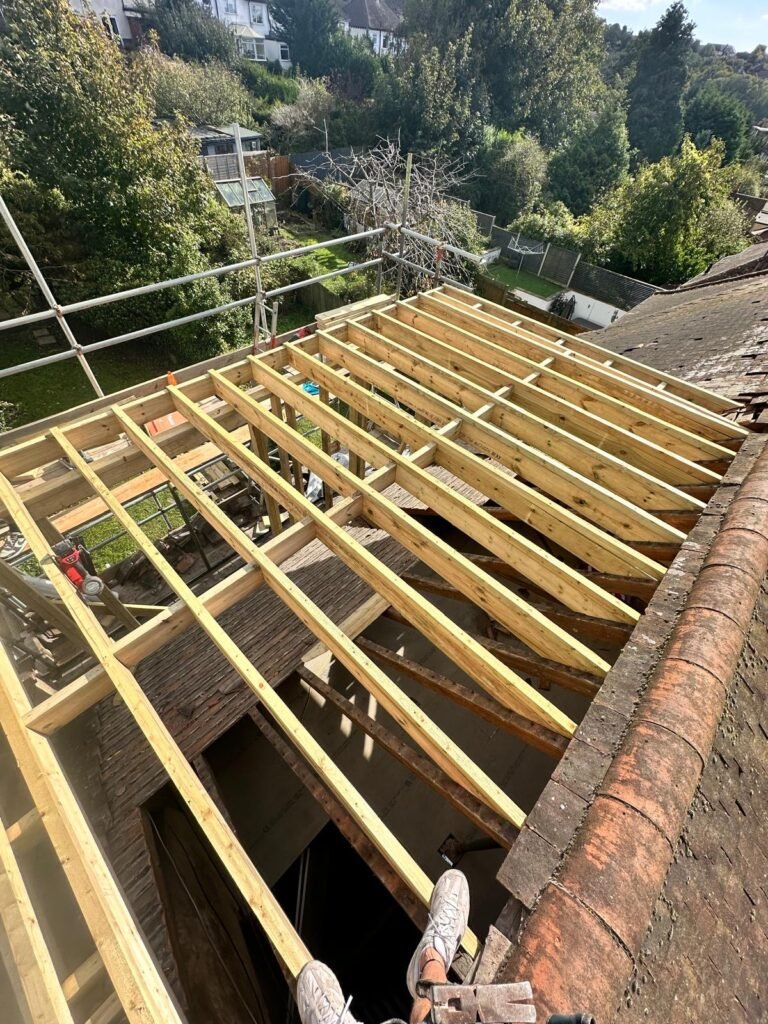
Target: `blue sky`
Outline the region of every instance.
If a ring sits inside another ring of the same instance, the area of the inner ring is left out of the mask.
[[[768,43],[768,0],[688,0],[686,6],[692,19],[696,25],[695,35],[703,42],[732,44],[737,50],[751,50],[760,43]],[[599,12],[607,21],[625,24],[634,30],[652,27],[667,8],[672,0],[600,0]]]

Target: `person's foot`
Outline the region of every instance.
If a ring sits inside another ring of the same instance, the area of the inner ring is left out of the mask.
[[[296,998],[300,1017],[302,1024],[358,1024],[346,1008],[347,1004],[336,976],[327,966],[319,961],[310,961],[302,969],[297,980]]]
[[[421,972],[421,958],[425,950],[434,949],[444,962],[446,972],[448,971],[454,958],[460,942],[467,928],[470,900],[468,883],[463,873],[455,868],[445,872],[435,885],[430,902],[429,919],[426,929],[413,955],[407,971],[407,986],[414,1000],[417,996],[416,988]]]

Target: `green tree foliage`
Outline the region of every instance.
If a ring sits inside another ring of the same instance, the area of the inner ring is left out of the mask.
[[[261,121],[269,118],[272,110],[278,103],[289,104],[296,102],[299,92],[297,80],[293,77],[272,72],[261,64],[250,60],[242,60],[237,66],[237,71],[249,94],[251,121]]]
[[[625,112],[618,98],[610,97],[594,120],[586,122],[567,145],[556,153],[550,164],[549,175],[549,190],[556,199],[561,201],[577,216],[589,211],[600,196],[620,183],[629,170],[629,145]]]
[[[333,38],[339,30],[339,12],[334,0],[278,0],[270,4],[271,17],[275,23],[281,27],[281,35],[289,45],[292,61],[306,76],[322,76],[328,72],[327,61]]]
[[[335,92],[343,97],[354,100],[359,100],[371,97],[382,74],[382,61],[374,54],[370,45],[366,40],[356,38],[338,29],[331,40],[327,56],[326,73]]]
[[[193,124],[223,125],[235,122],[250,125],[253,102],[253,98],[239,76],[227,66],[217,61],[211,61],[203,65],[165,56],[153,45],[141,50],[131,64],[139,87],[147,91],[158,117],[181,116]]]
[[[167,54],[197,61],[216,60],[226,64],[234,64],[237,58],[237,51],[234,36],[227,26],[196,0],[155,0],[140,7],[147,27],[152,28],[158,33],[161,49]]]
[[[547,178],[547,156],[537,139],[522,132],[512,134],[503,129],[489,128],[485,130],[482,143],[473,166],[473,176],[465,187],[465,193],[476,208],[494,214],[500,223],[507,223],[522,213],[532,210],[540,198]]]
[[[563,203],[555,201],[540,206],[531,211],[522,213],[508,225],[508,230],[519,233],[524,236],[572,248],[579,248],[579,234],[576,220],[570,211]]]
[[[685,114],[685,129],[700,148],[706,147],[713,138],[721,139],[725,146],[725,159],[729,162],[739,159],[748,153],[749,113],[743,103],[731,94],[721,90],[711,82],[698,91],[688,103]]]
[[[53,262],[56,293],[65,301],[205,269],[225,251],[229,258],[243,251],[243,226],[224,209],[196,161],[194,147],[183,126],[168,123],[153,125],[154,110],[143,91],[133,88],[133,78],[119,50],[107,38],[98,19],[78,17],[64,0],[27,0],[6,13],[6,28],[0,39],[0,107],[7,115],[14,131],[13,164],[3,172],[17,184],[10,201],[18,203],[31,248]],[[231,296],[230,285],[211,278],[179,290],[174,289],[91,314],[99,328],[112,334],[222,303]],[[202,353],[216,351],[235,340],[245,318],[234,314],[175,331],[173,341],[188,361]]]
[[[686,8],[679,0],[671,5],[651,32],[644,35],[637,62],[636,72],[629,86],[629,107],[628,124],[630,143],[647,161],[656,161],[673,152],[679,146],[683,132],[683,96],[687,79],[689,58],[692,48],[693,25],[688,19]]]
[[[596,15],[594,0],[491,0],[481,5],[467,3],[463,0],[407,0],[405,10],[407,32],[425,35],[431,45],[444,53],[448,44],[471,35],[473,72],[488,90],[493,123],[512,131],[524,128],[539,137],[544,145],[554,147],[590,110],[599,82],[599,64],[602,53],[603,24]]]
[[[607,196],[579,226],[582,242],[588,255],[615,269],[664,286],[675,285],[702,271],[717,258],[742,250],[747,244],[743,212],[730,198],[730,174],[723,166],[724,146],[717,140],[704,150],[699,150],[689,138],[684,138],[680,153],[641,168],[637,174]]]
[[[271,112],[271,121],[281,148],[288,152],[297,152],[324,148],[325,143],[324,132],[329,123],[335,107],[335,100],[324,80],[299,77],[297,81],[298,93],[295,101],[290,104],[277,104]]]
[[[412,37],[405,52],[395,59],[389,71],[378,81],[374,95],[378,132],[383,137],[395,138],[399,135],[403,150],[424,154],[439,152],[452,156],[473,157],[482,140],[483,108],[482,92],[477,79],[470,33],[440,48],[431,45],[425,36]]]

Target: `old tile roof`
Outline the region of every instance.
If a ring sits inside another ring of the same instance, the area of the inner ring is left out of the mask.
[[[704,272],[689,280],[683,287],[687,289],[700,285],[760,271],[768,270],[768,242],[763,242],[748,247],[739,253],[724,257],[713,264]]]
[[[528,894],[520,893],[524,924],[499,970],[497,980],[531,980],[539,1015],[587,1010],[601,1022],[649,1020],[681,1024],[711,1016],[766,1021],[765,960],[768,942],[764,907],[768,892],[765,798],[768,755],[766,620],[768,616],[768,446],[757,434],[747,442],[667,579],[677,574],[655,608],[653,601],[624,653],[625,666],[611,673],[570,746],[577,746],[568,775],[558,779],[565,801],[578,798],[585,809],[571,836],[554,837],[520,855],[514,847],[499,880],[528,876]],[[605,750],[606,733],[596,722],[618,715],[623,707],[629,724],[608,767],[597,765],[593,796],[584,790],[586,774],[573,770],[579,749]],[[670,617],[676,620],[662,657],[653,671],[642,668],[664,647]],[[508,911],[505,918],[510,936],[516,917]],[[535,884],[540,860],[550,863]],[[546,847],[561,845],[553,863]]]
[[[402,20],[402,16],[394,11],[384,0],[349,0],[342,5],[342,16],[352,27],[397,32]]]
[[[726,280],[696,288],[656,294],[634,309],[615,324],[589,337],[613,352],[619,353],[747,403],[763,394],[760,409],[764,406],[768,393],[768,273],[737,280]]]

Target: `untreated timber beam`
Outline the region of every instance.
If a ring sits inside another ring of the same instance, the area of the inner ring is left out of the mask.
[[[608,571],[618,571],[658,579],[663,576],[663,568],[637,554],[629,546],[569,509],[565,508],[490,462],[474,454],[450,436],[435,436],[436,432],[425,427],[414,417],[396,408],[394,404],[352,383],[295,346],[288,346],[292,363],[331,386],[344,401],[365,412],[366,416],[402,442],[420,445],[434,443],[434,462],[478,489],[511,514],[535,528],[545,537],[578,556],[589,565]]]
[[[96,654],[145,737],[224,866],[263,926],[279,960],[294,981],[310,956],[286,915],[240,845],[131,672],[115,658],[109,638],[90,609],[79,597],[70,583],[52,563],[52,553],[42,534],[22,502],[6,479],[0,475],[0,497],[25,535],[33,553]],[[73,464],[105,500],[114,501],[110,493],[57,428],[51,431]],[[131,532],[130,522],[137,532],[132,539],[147,538],[126,512],[121,525]],[[123,507],[114,502],[113,514]],[[147,541],[150,547],[159,555],[151,542]]]
[[[324,421],[349,448],[357,451],[376,468],[391,464],[396,467],[396,482],[433,508],[469,536],[523,573],[568,607],[619,621],[636,621],[638,614],[618,599],[606,597],[605,592],[584,581],[574,570],[525,537],[506,528],[484,510],[389,447],[368,432],[360,429],[335,412],[323,409],[315,399],[300,394],[297,388],[254,359],[252,363],[256,380],[280,394],[296,393],[295,404],[307,415]],[[321,455],[319,475],[330,472],[347,484],[349,494],[356,489],[368,498],[364,503],[364,512],[398,539],[397,530],[409,529],[403,518],[403,512],[378,494],[372,494],[365,481],[348,479],[333,466],[333,460]],[[382,502],[386,502],[390,521],[377,522],[377,514]],[[292,353],[293,357],[310,371],[315,360]],[[420,438],[426,444],[436,434],[427,427]],[[428,537],[428,531],[416,528],[421,540]],[[452,442],[437,438],[436,449]],[[227,396],[233,403],[236,397],[226,384]],[[392,515],[398,519],[394,534],[391,528]],[[367,393],[354,384],[355,395]],[[457,551],[455,560],[462,558]]]
[[[180,410],[208,436],[213,437],[234,461],[261,486],[272,491],[282,504],[292,503],[298,517],[308,517],[315,525],[320,539],[354,571],[384,597],[410,615],[423,633],[435,641],[483,686],[503,703],[570,736],[576,727],[565,715],[525,684],[520,686],[516,677],[489,657],[459,628],[445,616],[403,584],[397,575],[367,552],[365,548],[304,497],[293,492],[277,474],[254,459],[250,452],[230,440],[225,431],[206,421],[205,414],[192,403],[177,395]],[[251,413],[268,434],[278,427],[268,411],[254,404]],[[342,649],[349,669],[360,679],[360,667],[355,671],[356,652],[347,650],[348,638],[343,637]],[[308,615],[301,604],[304,623],[318,636],[318,608]],[[136,435],[136,427],[130,426],[138,444],[147,444],[147,439]],[[329,643],[332,652],[343,661],[338,651]]]
[[[336,796],[353,816],[369,838],[423,902],[428,903],[431,893],[431,883],[424,873],[296,717],[277,692],[252,665],[179,575],[170,566],[124,509],[115,501],[57,428],[52,429],[73,464],[81,472],[110,507],[112,512],[172,589],[193,611],[199,623],[218,649],[257,695],[276,721],[310,764],[325,779]],[[253,543],[227,519],[207,494],[184,478],[184,482],[174,480],[179,489],[218,530],[231,543],[233,538],[229,533],[239,535],[241,553],[259,564],[268,582],[271,573],[287,582],[284,588],[294,594],[297,590],[277,568],[270,566]],[[266,912],[263,917],[257,914],[278,957],[295,978],[292,956],[304,956],[306,951],[285,917],[268,888],[254,869],[255,883],[265,890],[260,893],[260,901]],[[139,428],[122,413],[127,434],[135,441],[142,437]],[[145,451],[154,460],[158,459],[158,449],[145,437]],[[235,837],[219,815],[222,824],[236,844]],[[171,462],[163,463],[161,457],[159,463],[166,472]],[[472,764],[466,760],[461,767],[469,768]],[[483,779],[479,776],[475,784],[482,785]],[[422,724],[430,724],[425,715]],[[206,792],[206,800],[215,806]]]
[[[684,535],[656,518],[649,512],[636,506],[548,455],[493,424],[480,421],[468,414],[488,404],[492,406],[499,400],[493,393],[480,388],[473,388],[466,410],[455,393],[450,399],[442,396],[450,375],[443,368],[416,357],[394,343],[356,323],[347,325],[349,340],[363,350],[366,358],[332,336],[319,332],[321,352],[361,376],[392,394],[418,411],[427,411],[439,421],[458,418],[462,421],[461,438],[491,455],[527,481],[622,539],[659,539],[682,542]],[[390,362],[395,369],[387,370],[381,362]],[[470,393],[462,381],[462,391],[466,397]]]
[[[562,340],[568,349],[599,361],[609,358],[615,367],[628,372],[632,377],[655,386],[663,385],[667,391],[712,411],[719,412],[735,411],[741,408],[737,402],[625,356],[613,353],[581,336],[566,333],[519,312],[513,312],[472,293],[467,293],[449,284],[436,289],[436,293],[443,292],[468,304],[478,303],[484,309],[490,308],[497,316],[528,326],[534,331],[557,342]]]
[[[21,720],[30,707],[29,699],[6,651],[0,644],[0,723],[87,925],[99,948],[108,973],[131,1024],[183,1024],[183,1018],[168,987],[147,947],[91,828],[48,740],[27,730]]]
[[[554,396],[548,396],[527,379],[509,381],[511,369],[517,369],[516,378],[528,369],[527,365],[517,368],[510,356],[484,352],[479,342],[469,337],[466,344],[482,354],[482,358],[455,347],[444,339],[448,333],[446,325],[430,315],[404,305],[397,308],[397,319],[381,313],[372,317],[380,333],[398,342],[430,363],[444,367],[447,377],[443,384],[443,393],[450,398],[465,398],[477,393],[475,389],[494,391],[506,383],[510,392],[494,408],[491,419],[497,426],[507,427],[514,417],[516,436],[636,504],[647,509],[696,507],[698,501],[665,481],[658,468],[666,461],[655,454],[651,465],[637,466],[632,460],[630,444],[624,444],[630,451],[618,456],[604,446],[608,431],[604,426],[601,439],[588,440],[575,433],[573,421],[580,421],[578,412],[566,418],[560,410],[560,419],[553,422],[551,411],[542,415],[529,406],[564,401]],[[635,446],[651,447],[650,443],[627,433],[627,438],[635,438]],[[428,335],[411,324],[431,329],[436,336]],[[538,404],[530,398],[531,394],[539,397]]]

